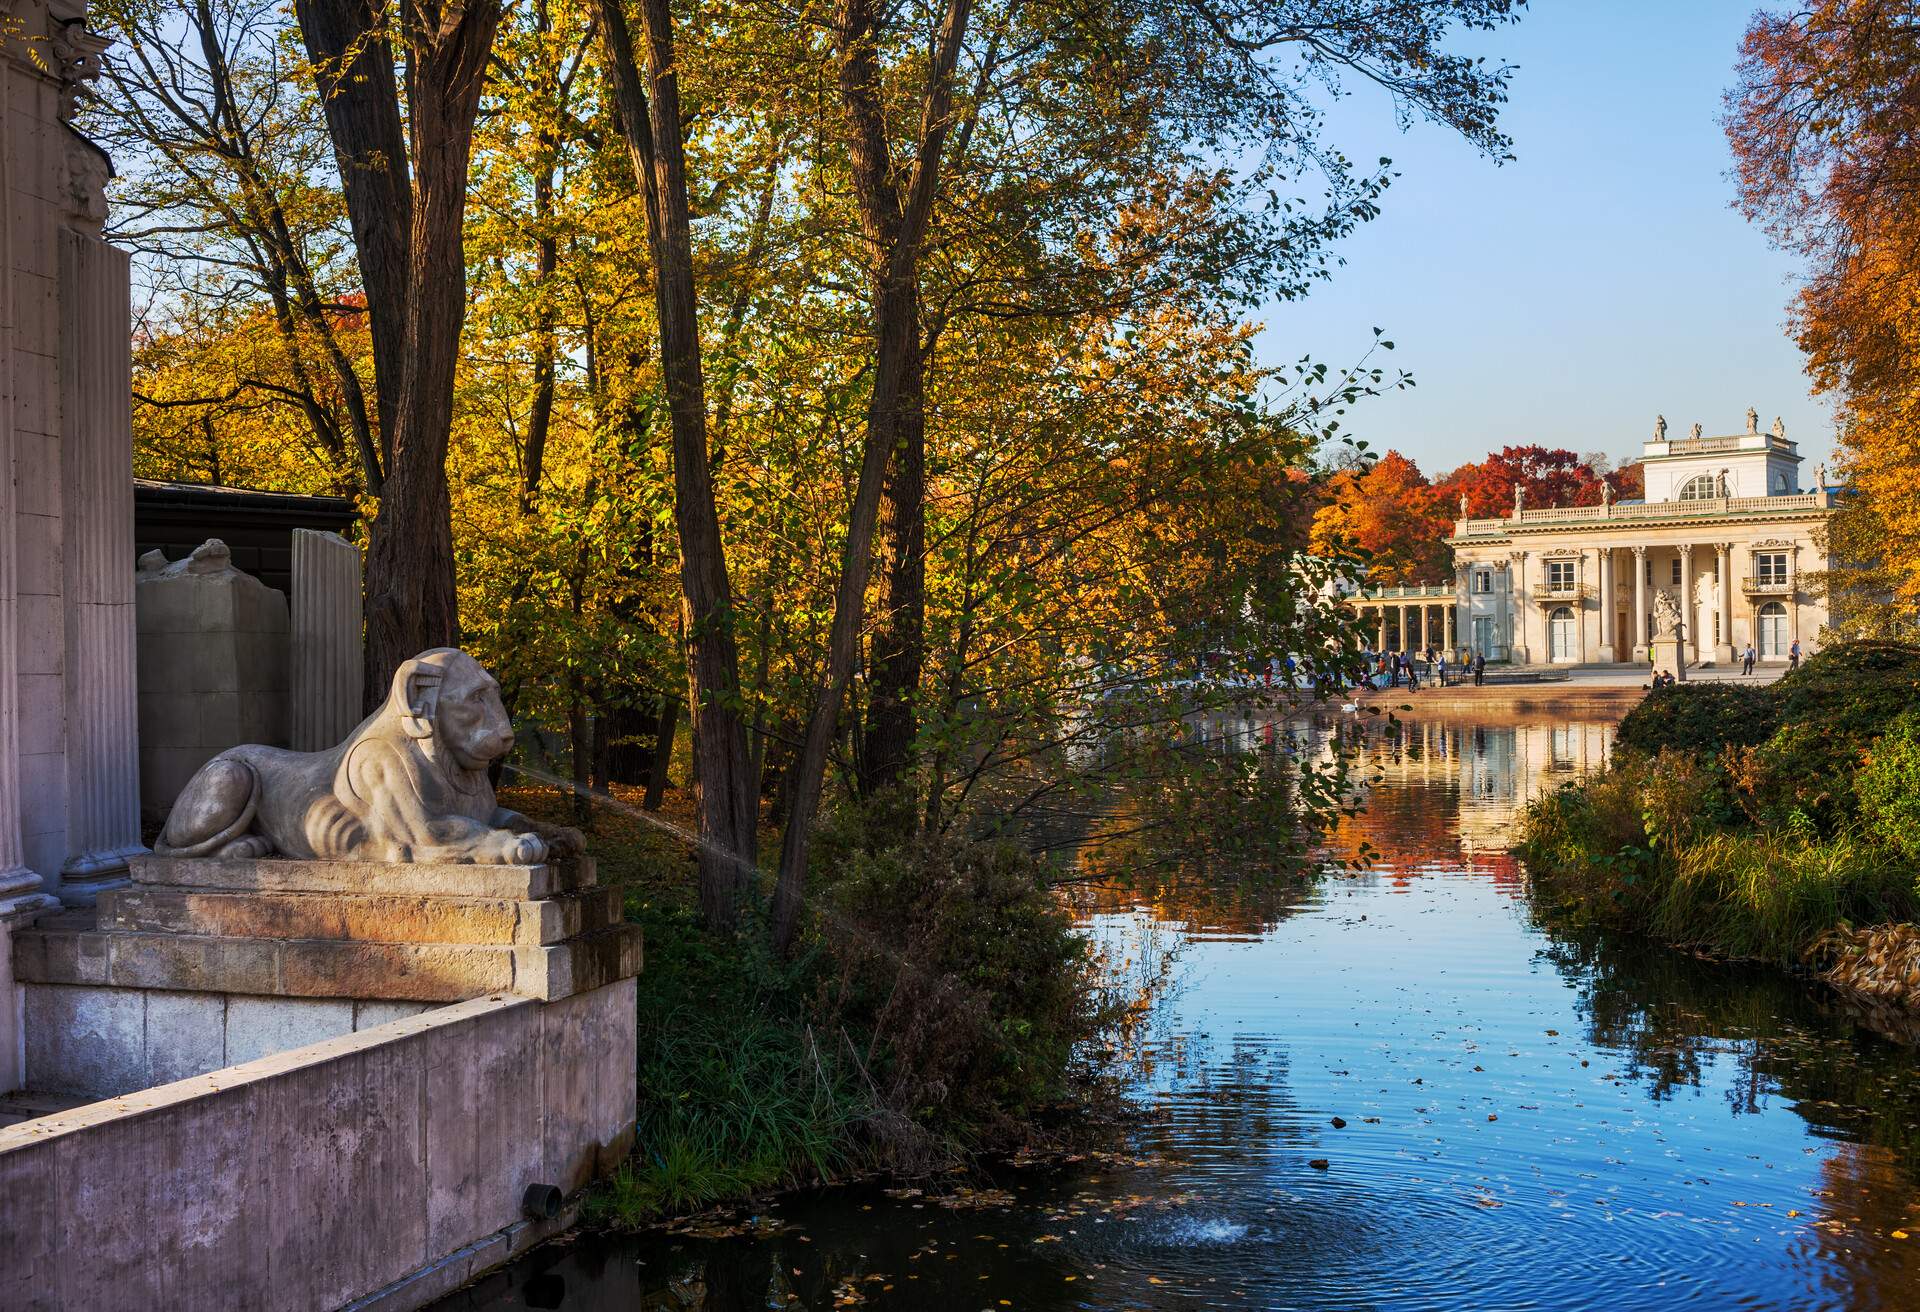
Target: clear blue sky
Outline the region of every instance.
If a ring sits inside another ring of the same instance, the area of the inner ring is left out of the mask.
[[[1615,456],[1637,452],[1659,411],[1677,436],[1698,420],[1710,434],[1739,431],[1749,404],[1761,411],[1763,429],[1781,414],[1806,461],[1805,475],[1830,454],[1833,421],[1827,401],[1811,397],[1802,358],[1783,328],[1795,264],[1730,207],[1729,155],[1717,118],[1752,0],[1537,0],[1516,27],[1458,42],[1517,65],[1504,120],[1517,159],[1497,167],[1440,127],[1420,122],[1401,135],[1385,98],[1355,83],[1332,121],[1337,143],[1358,162],[1389,155],[1401,175],[1385,196],[1383,214],[1344,243],[1345,266],[1304,301],[1267,307],[1261,354],[1275,364],[1309,355],[1338,366],[1364,350],[1376,324],[1397,344],[1382,360],[1415,375],[1416,388],[1362,403],[1352,429],[1379,449],[1397,448],[1434,474],[1510,443],[1534,442]]]

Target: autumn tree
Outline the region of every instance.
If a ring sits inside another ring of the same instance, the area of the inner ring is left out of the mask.
[[[1920,5],[1911,0],[1814,0],[1785,11],[1759,10],[1749,22],[1723,119],[1734,156],[1739,208],[1778,244],[1803,260],[1806,276],[1792,309],[1791,331],[1808,358],[1816,389],[1839,399],[1843,467],[1885,534],[1890,577],[1909,601],[1920,599],[1920,450],[1912,441],[1920,416],[1920,224],[1913,201],[1920,192]]]
[[[1366,578],[1369,583],[1396,585],[1442,581],[1450,574],[1450,553],[1445,541],[1453,528],[1452,516],[1442,490],[1435,487],[1410,459],[1393,450],[1378,459],[1333,472],[1321,491],[1326,503],[1315,513],[1312,523],[1312,545],[1318,554],[1333,555],[1344,542],[1365,553],[1367,560]]]
[[[1595,505],[1601,501],[1603,484],[1612,487],[1586,458],[1568,449],[1529,445],[1507,446],[1480,461],[1460,466],[1436,482],[1436,490],[1456,513],[1463,496],[1468,517],[1494,517],[1512,512],[1518,490],[1528,508]]]

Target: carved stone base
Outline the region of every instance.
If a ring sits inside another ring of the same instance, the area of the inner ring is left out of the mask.
[[[597,886],[591,860],[527,867],[183,859],[143,856],[134,859],[132,887],[99,895],[95,922],[76,912],[15,936],[14,972],[24,982],[281,997],[448,1002],[503,992],[550,1001],[638,974],[642,963],[641,931],[622,922],[619,890]]]
[[[1672,673],[1677,680],[1685,681],[1687,666],[1683,645],[1680,640],[1669,637],[1655,638],[1651,645],[1651,658],[1653,674]]]

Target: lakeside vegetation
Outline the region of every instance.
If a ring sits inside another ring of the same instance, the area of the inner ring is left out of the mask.
[[[1658,687],[1622,721],[1609,768],[1539,799],[1523,814],[1517,846],[1541,898],[1566,920],[1643,933],[1712,955],[1824,968],[1848,940],[1833,933],[1920,920],[1915,860],[1920,857],[1920,806],[1912,782],[1920,776],[1920,646],[1860,640],[1832,646],[1772,685],[1713,684]]]

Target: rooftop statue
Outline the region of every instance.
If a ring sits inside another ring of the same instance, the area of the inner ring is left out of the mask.
[[[221,752],[199,770],[179,795],[154,850],[161,856],[343,860],[469,864],[534,864],[581,850],[583,838],[575,829],[542,825],[498,806],[487,768],[508,753],[515,739],[495,681],[468,653],[437,647],[401,664],[385,703],[336,747],[312,753],[246,744]]]
[[[1654,427],[1653,442],[1666,442],[1667,422],[1662,414],[1657,414]]]
[[[1689,435],[1691,439],[1698,439],[1702,436],[1703,428],[1701,423],[1695,422],[1691,427]]]
[[[1514,506],[1516,514],[1520,513],[1524,508],[1524,500],[1525,494],[1523,485],[1516,484],[1514,490]]]
[[[1464,519],[1468,517],[1469,509],[1469,501],[1467,493],[1463,490],[1460,495],[1459,502],[1460,518]]]
[[[1771,433],[1774,438],[1785,439],[1786,431],[1782,417],[1776,416],[1771,429]]]
[[[1746,414],[1746,433],[1751,434],[1757,434],[1759,418],[1757,410],[1750,406]]]

